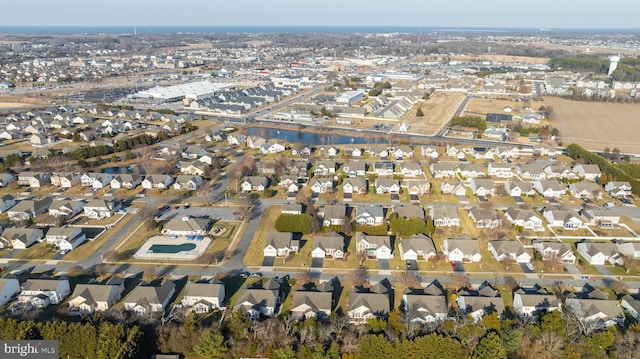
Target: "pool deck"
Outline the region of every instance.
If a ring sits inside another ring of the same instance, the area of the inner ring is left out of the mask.
[[[196,259],[205,253],[212,241],[209,237],[204,237],[201,241],[193,240],[187,240],[187,236],[179,236],[176,238],[166,235],[160,235],[148,238],[133,256],[134,258],[144,260],[164,260],[187,261]],[[185,244],[187,243],[195,244],[196,246],[193,250],[184,252],[172,253],[152,253],[150,250],[151,246],[156,245],[176,245]]]

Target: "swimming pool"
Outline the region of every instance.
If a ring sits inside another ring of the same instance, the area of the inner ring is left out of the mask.
[[[154,244],[148,249],[153,253],[169,253],[173,254],[181,252],[187,252],[195,249],[197,244],[191,243],[183,243],[175,245],[165,244]]]

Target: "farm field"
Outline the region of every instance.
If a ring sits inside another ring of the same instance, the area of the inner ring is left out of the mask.
[[[426,134],[430,135],[435,133],[443,124],[449,121],[458,107],[465,97],[464,93],[450,92],[443,92],[435,91],[426,102],[419,102],[412,110],[408,111],[402,119],[412,126],[408,131],[414,133]],[[415,115],[418,108],[421,108],[425,117],[416,117]]]
[[[637,133],[640,129],[640,104],[624,104],[597,102],[581,102],[552,97],[545,97],[545,103],[553,108],[556,115],[552,125],[560,130],[560,139],[565,145],[576,143],[587,149],[601,151],[607,147],[612,148],[617,147],[623,153],[640,154],[640,145],[637,141]]]

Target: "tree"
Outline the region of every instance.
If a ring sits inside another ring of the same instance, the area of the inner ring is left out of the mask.
[[[419,117],[424,117],[424,114],[422,108],[418,108],[416,112],[416,116]]]
[[[216,331],[205,331],[200,337],[196,346],[196,352],[200,355],[210,359],[223,358],[228,350],[228,347],[224,340],[224,338],[222,334]]]
[[[507,353],[503,343],[499,336],[495,332],[491,331],[486,334],[480,341],[477,346],[475,351],[477,359],[490,359],[507,358]]]
[[[366,335],[361,338],[360,344],[360,352],[358,358],[391,358],[394,352],[392,344],[382,335]]]
[[[145,281],[150,283],[151,282],[152,282],[158,278],[158,276],[155,270],[153,269],[147,269],[143,272],[142,279]]]
[[[77,277],[82,275],[86,273],[85,272],[84,269],[80,266],[71,266],[68,271],[68,275],[71,277]]]

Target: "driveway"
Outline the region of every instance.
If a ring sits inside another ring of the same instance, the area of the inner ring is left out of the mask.
[[[468,200],[466,196],[457,196],[458,200],[461,204],[467,204],[468,202]]]
[[[453,269],[454,272],[463,272],[465,271],[463,265],[464,264],[460,261],[456,261],[454,262],[455,266]]]
[[[582,274],[577,268],[574,264],[567,264],[569,263],[565,264],[565,267],[570,274],[574,275],[574,278],[576,278],[576,276],[582,276]]]
[[[322,258],[312,258],[311,267],[312,268],[321,268],[323,267],[323,263],[324,259]]]
[[[512,197],[516,203],[520,204],[524,202],[524,201],[521,196],[512,196]]]
[[[389,270],[390,268],[389,260],[385,259],[378,259],[378,269],[383,270]]]
[[[264,267],[273,267],[273,266],[275,262],[276,257],[264,257],[263,261],[261,266]]]
[[[418,269],[418,265],[416,260],[407,260],[406,263],[407,270],[412,271],[417,271]]]
[[[398,202],[400,201],[399,196],[399,194],[390,194],[390,200],[393,202]]]
[[[410,194],[410,201],[415,202],[419,202],[419,196],[416,194]]]
[[[594,265],[594,266],[599,273],[603,275],[607,275],[607,276],[611,275],[611,273],[605,266],[599,265]]]

